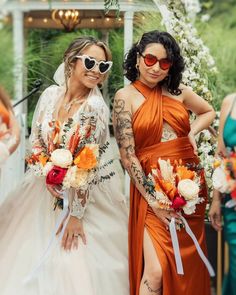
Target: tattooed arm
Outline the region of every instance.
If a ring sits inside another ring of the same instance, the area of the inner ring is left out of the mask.
[[[141,194],[152,208],[157,217],[168,227],[171,217],[179,217],[176,213],[167,211],[162,209],[158,208],[158,202],[156,201],[154,184],[147,179],[140,163],[135,153],[135,143],[133,131],[132,126],[132,108],[131,103],[129,99],[123,90],[117,92],[114,100],[113,115],[113,121],[115,136],[119,147],[121,158],[122,164],[129,174],[131,179]]]
[[[132,127],[132,121],[131,106],[128,100],[123,99],[118,91],[116,95],[114,102],[113,117],[113,122],[115,135],[120,151],[122,164],[127,171],[130,177],[139,191],[142,195],[147,201],[150,205],[156,201],[154,191],[154,186],[152,183],[148,182],[138,159],[135,154],[135,145],[133,132]]]

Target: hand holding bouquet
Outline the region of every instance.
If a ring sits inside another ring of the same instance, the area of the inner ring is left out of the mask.
[[[59,122],[57,121],[50,122],[51,132],[47,138],[47,145],[44,143],[41,132],[40,126],[39,125],[38,143],[40,144],[34,146],[33,149],[34,153],[29,156],[26,160],[30,168],[32,168],[37,176],[45,176],[47,184],[53,185],[61,187],[61,191],[72,188],[78,191],[86,191],[96,178],[97,170],[100,156],[99,151],[99,146],[96,142],[94,134],[95,126],[87,124],[80,124],[73,121],[73,119],[69,119],[65,125],[61,126]]]
[[[168,210],[173,209],[177,211],[183,210],[185,214],[189,215],[195,212],[196,208],[196,205],[203,201],[199,196],[200,186],[200,179],[195,171],[191,170],[185,166],[183,166],[181,161],[176,162],[172,166],[169,160],[165,160],[159,159],[156,167],[153,167],[152,172],[147,176],[155,185],[155,193],[159,208]]]

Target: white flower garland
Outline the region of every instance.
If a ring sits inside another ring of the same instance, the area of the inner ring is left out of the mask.
[[[196,139],[198,147],[198,152],[201,163],[205,170],[205,174],[207,183],[208,190],[210,194],[210,197],[212,197],[212,193],[213,187],[212,182],[213,164],[215,160],[214,153],[215,155],[216,145],[217,147],[216,137],[213,137],[211,133],[207,130],[204,130],[197,135]],[[211,126],[214,130],[216,134],[219,126],[219,122],[220,112],[216,112],[216,118]]]
[[[164,24],[167,30],[177,41],[181,49],[185,64],[185,70],[183,74],[183,83],[189,86],[197,93],[207,101],[212,101],[212,95],[208,88],[208,84],[207,73],[217,73],[215,62],[209,51],[209,48],[205,46],[203,42],[197,34],[197,31],[194,27],[192,22],[195,18],[196,14],[200,11],[200,5],[198,0],[154,0],[162,15]]]

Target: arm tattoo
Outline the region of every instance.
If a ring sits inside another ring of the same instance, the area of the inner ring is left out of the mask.
[[[147,179],[139,161],[135,154],[135,144],[132,126],[132,116],[130,112],[125,109],[125,101],[121,99],[117,99],[114,103],[113,117],[114,121],[114,127],[115,135],[121,154],[122,161],[127,164],[124,165],[132,180],[135,185],[140,192],[145,198],[149,202],[151,201],[150,196],[151,196],[153,202],[155,199],[155,187],[153,183]],[[149,197],[145,197],[148,193]]]

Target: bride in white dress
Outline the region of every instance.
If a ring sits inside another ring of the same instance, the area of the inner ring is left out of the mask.
[[[45,178],[36,176],[35,171],[29,170],[26,174],[24,180],[7,198],[0,208],[0,295],[129,295],[127,251],[127,231],[128,211],[126,199],[122,193],[122,189],[118,173],[115,164],[103,165],[107,160],[111,160],[111,156],[107,156],[105,152],[100,161],[102,168],[98,177],[115,172],[114,176],[93,186],[86,198],[80,199],[72,188],[70,191],[70,210],[64,230],[62,240],[53,234],[61,210],[53,211],[54,197],[59,197],[59,193],[55,186],[46,185]],[[47,140],[50,129],[49,122],[56,119],[64,125],[70,117],[79,122],[82,116],[92,116],[96,127],[96,138],[101,147],[109,138],[108,124],[109,116],[108,109],[97,86],[106,78],[106,74],[111,66],[111,55],[107,46],[91,37],[81,37],[73,41],[65,52],[64,62],[58,69],[55,75],[55,79],[59,86],[53,85],[46,89],[41,96],[36,109],[33,121],[31,140],[33,151],[37,151],[41,144],[48,144]],[[41,132],[41,137],[39,141],[39,125]]]

